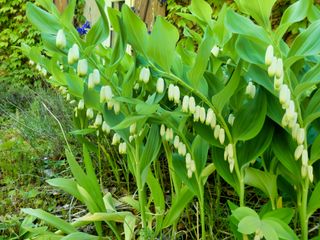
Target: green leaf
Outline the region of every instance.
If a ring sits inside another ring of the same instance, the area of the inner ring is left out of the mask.
[[[262,223],[265,224],[267,224],[272,227],[272,229],[276,232],[277,236],[281,239],[288,240],[297,240],[299,239],[295,233],[289,226],[279,219],[277,218],[270,217],[262,219]]]
[[[307,213],[308,217],[310,217],[316,210],[320,208],[320,182],[318,182],[316,186],[312,192],[311,196],[309,202],[308,200]]]
[[[84,84],[82,78],[81,78],[74,72],[70,70],[69,74],[65,74],[65,77],[67,81],[68,87],[69,92],[74,96],[79,97],[77,98],[82,98],[84,90]]]
[[[268,212],[262,216],[262,219],[272,218],[276,218],[282,221],[287,224],[289,224],[294,214],[294,210],[289,208],[281,208]]]
[[[76,6],[76,0],[70,0],[72,1],[68,1],[68,4],[64,10],[61,16],[61,22],[64,24],[72,24],[74,15],[75,8]]]
[[[83,202],[82,196],[81,195],[78,190],[78,185],[75,181],[71,179],[60,178],[56,178],[54,179],[50,179],[45,181],[50,185],[59,188],[66,192],[70,194],[82,202]]]
[[[267,28],[271,27],[269,19],[270,17],[272,8],[276,0],[257,0],[253,1],[241,0],[235,1],[240,5],[240,9],[244,10],[256,20],[258,24],[259,24]]]
[[[241,61],[237,66],[231,77],[231,78],[225,87],[215,95],[212,98],[212,102],[215,107],[219,113],[221,113],[224,107],[229,101],[232,96],[235,92],[240,82],[240,78],[242,67]]]
[[[264,64],[265,59],[264,58],[265,53],[267,46],[264,42],[244,36],[239,36],[236,42],[236,49],[240,57],[244,60],[251,63],[256,64]]]
[[[94,240],[99,239],[99,237],[85,233],[79,232],[75,233],[72,233],[60,239],[63,240]]]
[[[51,214],[40,209],[23,208],[22,211],[27,214],[31,215],[40,219],[44,221],[50,225],[60,230],[64,233],[69,234],[77,231],[72,225],[61,219]]]
[[[128,42],[132,45],[134,49],[143,54],[146,55],[146,46],[148,46],[148,39],[149,37],[147,33],[147,29],[145,24],[127,5],[123,5],[122,10],[122,17]]]
[[[85,104],[87,108],[91,108],[97,111],[102,112],[103,110],[103,104],[100,103],[100,90],[99,92],[96,88],[92,89],[89,89],[87,84],[84,84],[83,91],[83,97]],[[78,83],[80,84],[80,80]]]
[[[208,23],[210,23],[211,19],[212,11],[211,7],[206,1],[202,0],[192,0],[189,9],[193,15],[194,15],[202,21]]]
[[[242,219],[241,220],[238,225],[238,231],[244,234],[251,234],[253,233],[260,228],[261,224],[260,220],[258,216],[247,216]]]
[[[312,144],[311,149],[311,154],[310,161],[313,163],[318,160],[320,159],[320,135],[318,135]]]
[[[179,38],[179,34],[177,29],[173,25],[168,22],[162,17],[158,16],[156,21],[151,33],[147,48],[147,53],[151,60],[158,65],[167,72],[170,72],[170,69],[174,60],[176,44]],[[159,39],[161,39],[160,47],[159,45]]]
[[[136,220],[135,216],[131,215],[127,215],[125,218],[123,225],[124,225],[124,230],[125,240],[129,240],[134,239],[135,234],[134,231],[136,224]]]
[[[306,109],[303,113],[304,122],[306,126],[312,122],[316,119],[320,117],[320,89],[313,94],[313,95],[308,104]]]
[[[98,129],[92,128],[87,128],[85,129],[75,130],[70,132],[70,134],[75,135],[86,135],[94,132]]]
[[[196,169],[198,173],[198,175],[201,175],[201,173],[205,166],[208,158],[208,152],[209,146],[208,142],[198,135],[199,136],[196,136],[193,142],[191,147],[192,155],[194,159],[196,165]]]
[[[264,192],[270,199],[274,203],[277,197],[277,176],[271,173],[252,168],[247,168],[245,172],[245,177],[244,179],[245,183],[249,185],[257,188]]]
[[[108,25],[106,27],[102,18],[99,18],[99,19],[92,27],[89,31],[86,36],[86,43],[88,47],[95,46],[99,44],[107,39],[109,34],[109,30]]]
[[[193,87],[198,88],[200,82],[207,67],[208,62],[209,58],[211,55],[211,51],[214,45],[214,41],[212,29],[211,31],[209,27],[207,27],[202,41],[199,47],[197,55],[193,66],[189,72],[188,73],[188,77],[191,82]]]
[[[273,227],[270,223],[269,221],[263,221],[262,219],[261,224],[262,222],[261,226],[261,230],[265,239],[268,240],[278,240],[279,238],[276,232]]]
[[[86,215],[78,219],[81,221],[90,222],[99,222],[103,221],[107,222],[111,221],[112,222],[118,222],[123,223],[128,215],[132,215],[132,213],[130,212],[115,212],[109,213],[101,212],[97,212],[95,213]]]
[[[225,24],[226,13],[227,13],[228,8],[226,4],[224,4],[222,8],[219,12],[218,18],[213,27],[214,36],[218,45],[222,47],[223,46],[231,39],[232,35],[232,34],[227,28]]]
[[[112,128],[113,130],[117,130],[124,129],[129,127],[133,124],[139,122],[141,120],[146,120],[147,118],[146,116],[142,115],[134,115],[130,116],[129,116],[125,118],[124,119],[124,120],[120,122],[120,123],[113,127]]]
[[[239,222],[240,221],[244,218],[248,216],[254,217],[259,219],[259,217],[257,213],[252,209],[247,207],[238,207],[237,209],[232,211],[232,216],[236,218]]]
[[[254,138],[259,133],[263,126],[265,121],[267,110],[267,105],[266,98],[264,92],[260,91],[256,95],[254,99],[251,100],[240,109],[235,118],[232,130],[233,135],[235,140],[248,140]]]
[[[289,52],[289,57],[302,56],[308,56],[317,55],[320,51],[320,43],[318,40],[320,33],[320,20],[313,22],[307,29],[300,34],[298,36],[294,41],[291,48]]]

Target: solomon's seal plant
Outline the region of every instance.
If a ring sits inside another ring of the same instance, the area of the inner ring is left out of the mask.
[[[225,6],[221,10],[217,19],[212,19],[212,8],[204,0],[192,0],[185,17],[197,23],[201,31],[201,35],[191,35],[186,28],[186,40],[180,41],[177,29],[162,17],[158,17],[150,35],[145,25],[130,8],[124,5],[121,12],[109,8],[106,15],[103,0],[95,0],[102,15],[82,39],[71,24],[76,1],[71,1],[68,8],[60,15],[50,1],[38,1],[44,9],[28,3],[27,15],[31,22],[41,31],[44,44],[43,48],[23,46],[24,53],[51,74],[50,82],[61,89],[68,101],[78,101],[73,114],[83,136],[94,132],[101,138],[112,135],[112,145],[116,146],[122,156],[126,167],[134,178],[137,190],[137,198],[128,195],[124,202],[136,211],[122,211],[116,207],[120,200],[112,198],[109,192],[103,197],[87,148],[84,144],[85,173],[77,163],[68,149],[67,154],[75,179],[54,179],[47,182],[68,192],[88,206],[88,213],[71,223],[39,210],[25,209],[26,213],[39,218],[58,229],[59,236],[90,236],[79,231],[79,227],[94,222],[97,235],[104,238],[106,225],[120,240],[122,232],[128,240],[137,235],[142,239],[157,238],[170,226],[171,236],[175,236],[179,220],[184,210],[194,198],[198,202],[201,230],[197,230],[197,239],[211,237],[206,221],[205,185],[209,176],[215,171],[234,189],[239,198],[239,202],[229,203],[231,211],[231,229],[237,239],[248,239],[250,235],[256,239],[308,239],[308,220],[320,206],[319,161],[319,121],[320,113],[319,70],[319,55],[320,13],[311,0],[300,0],[291,5],[284,13],[280,25],[275,29],[271,29],[270,16],[275,0],[236,1],[242,15]],[[258,189],[269,202],[257,212],[246,206],[246,184]],[[291,25],[307,17],[310,25],[300,33],[289,46],[282,37]],[[166,190],[157,177],[161,174],[161,168],[155,167],[164,156],[168,166],[170,178],[170,202],[165,204]],[[109,33],[110,23],[117,35],[114,46],[109,48],[102,45]],[[294,213],[299,221],[294,230],[289,227]],[[90,146],[100,149],[102,144],[91,142]],[[125,52],[129,44],[133,52]],[[46,230],[38,234],[52,234]]]

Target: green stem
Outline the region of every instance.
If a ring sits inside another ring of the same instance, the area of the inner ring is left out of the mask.
[[[306,178],[303,183],[302,188],[301,203],[299,207],[300,222],[301,228],[301,239],[304,240],[308,240],[308,223],[307,208],[308,192],[309,184],[309,180]]]
[[[206,239],[205,221],[205,216],[204,195],[204,190],[202,185],[200,181],[199,183],[200,196],[199,199],[200,213],[201,229],[201,239],[204,240]]]

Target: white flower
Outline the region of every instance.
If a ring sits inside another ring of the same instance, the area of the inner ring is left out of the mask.
[[[301,161],[302,159],[302,165],[307,166],[308,166],[308,160],[309,162],[308,153],[306,149],[305,148],[302,152]]]
[[[164,125],[162,124],[161,123],[160,132],[160,136],[162,137],[166,134],[166,130]]]
[[[187,155],[186,154],[186,145],[184,143],[180,142],[178,148],[178,153],[183,156]]]
[[[91,73],[90,72],[88,79],[88,89],[93,89],[95,85],[94,82],[93,78],[93,74]]]
[[[270,65],[271,65],[274,55],[274,50],[272,45],[269,45],[267,48],[265,56],[265,64],[269,66]]]
[[[228,123],[232,126],[233,126],[235,118],[234,114],[230,113],[232,114],[229,114],[228,119]]]
[[[82,59],[78,61],[77,70],[78,75],[81,76],[85,76],[87,74],[88,68],[88,63],[86,59]]]
[[[278,91],[280,90],[281,86],[283,83],[284,75],[282,75],[282,76],[278,78],[276,75],[274,78],[274,89]]]
[[[35,62],[31,60],[29,60],[29,63],[32,67],[35,63]]]
[[[112,99],[107,102],[107,106],[108,110],[110,110],[114,107],[115,101]]]
[[[221,129],[220,125],[216,125],[214,129],[214,136],[217,140],[218,139],[220,131],[220,127]]]
[[[287,114],[284,114],[282,119],[281,124],[283,127],[287,127],[289,123],[289,120]]]
[[[200,107],[199,112],[199,118],[201,123],[204,123],[206,120],[206,111],[204,107]]]
[[[179,104],[180,100],[180,90],[178,86],[174,86],[173,91],[173,97],[174,103]]]
[[[161,78],[158,78],[156,86],[156,90],[159,94],[163,93],[164,89],[164,79],[160,77]]]
[[[84,100],[82,99],[80,99],[78,105],[78,109],[80,110],[84,109]]]
[[[166,130],[165,137],[166,141],[169,141],[173,139],[173,129],[171,128],[167,128]]]
[[[211,128],[214,129],[216,125],[216,116],[217,115],[213,114],[213,117],[210,124]]]
[[[271,64],[268,68],[268,73],[269,77],[271,77],[275,76],[277,65],[278,60],[277,60],[276,56],[275,58],[274,56]]]
[[[313,168],[310,164],[308,167],[308,174],[309,180],[312,184],[314,178],[313,173]]]
[[[194,116],[193,120],[194,122],[198,122],[200,118],[200,111],[201,107],[197,105],[195,108]]]
[[[286,84],[282,84],[280,88],[279,99],[280,102],[283,107],[286,108],[286,106],[289,106],[290,102],[291,93],[287,85]]]
[[[278,78],[282,77],[283,75],[283,60],[280,58],[278,58],[276,66],[275,76]]]
[[[219,141],[222,145],[224,143],[225,139],[225,130],[222,128],[220,128],[219,135]]]
[[[116,145],[121,142],[119,141],[121,140],[119,135],[116,133],[113,135],[112,142],[111,144],[114,145]]]
[[[256,88],[254,84],[253,85],[252,81],[250,81],[247,86],[246,89],[246,90],[245,94],[248,95],[252,100],[255,96],[256,92]]]
[[[229,158],[228,161],[229,165],[229,169],[231,173],[233,172],[234,168],[234,166],[235,162],[233,158]]]
[[[70,94],[68,92],[66,95],[66,101],[70,101]]]
[[[94,69],[92,73],[92,76],[94,85],[98,85],[100,82],[100,73],[98,69]]]
[[[297,131],[297,139],[296,139],[298,144],[300,145],[303,144],[303,143],[305,139],[305,130],[303,128],[299,128]]]
[[[122,143],[120,143],[119,146],[119,152],[121,155],[126,154],[126,143],[124,142]]]
[[[211,53],[215,56],[213,57],[218,57],[220,50],[220,48],[216,45],[214,45],[211,51]]]
[[[191,178],[194,171],[195,173],[196,169],[196,168],[194,160],[192,160],[190,153],[186,153],[186,166],[188,178]]]
[[[177,149],[179,147],[180,139],[178,135],[176,135],[174,139],[174,147]]]
[[[79,48],[77,44],[73,44],[73,46],[69,49],[68,54],[68,62],[69,64],[73,64],[78,61],[80,56],[79,52]]]
[[[111,130],[109,125],[104,121],[103,120],[102,127],[102,131],[108,134],[110,133],[110,129]]]
[[[114,110],[114,112],[117,116],[120,112],[120,103],[118,102],[114,102],[113,106]]]
[[[66,43],[67,44],[65,35],[63,29],[61,29],[57,32],[56,41],[56,46],[60,49],[62,49],[66,47]]]
[[[212,109],[210,107],[207,111],[205,124],[207,125],[211,125],[212,121],[214,117],[214,113]]]
[[[102,103],[110,101],[113,97],[113,93],[111,87],[107,85],[108,86],[103,86],[100,90],[100,102]]]
[[[182,112],[188,112],[189,104],[189,96],[185,95],[183,98],[182,105]]]
[[[294,154],[295,160],[298,160],[301,156],[303,152],[304,148],[304,146],[302,145],[298,145],[298,147],[296,149]]]
[[[169,84],[168,93],[168,98],[171,102],[172,101],[174,100],[175,86],[173,84]]]
[[[95,127],[97,127],[101,125],[102,123],[102,115],[101,114],[97,114],[96,117],[94,124]]]
[[[189,109],[190,113],[193,113],[191,114],[195,113],[195,111],[196,105],[195,100],[193,96],[192,95],[189,99]]]
[[[300,126],[297,122],[292,128],[292,134],[291,132],[292,136],[293,139],[297,139],[297,135],[299,128],[300,130]]]
[[[134,90],[138,90],[140,86],[139,83],[135,83],[135,84],[133,88]]]
[[[92,119],[94,115],[93,109],[92,108],[88,108],[86,112],[86,117],[87,115],[88,119]]]
[[[146,85],[149,81],[150,77],[150,72],[149,68],[144,67],[140,70],[139,81],[140,81],[145,83]]]
[[[301,174],[302,178],[305,178],[307,176],[308,172],[308,165],[302,165],[301,170]]]
[[[131,135],[135,134],[136,132],[136,123],[134,123],[130,125],[129,131]]]

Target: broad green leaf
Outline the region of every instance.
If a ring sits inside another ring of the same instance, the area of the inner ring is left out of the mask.
[[[193,87],[198,88],[201,80],[205,71],[206,70],[209,58],[211,55],[211,51],[214,45],[214,41],[212,29],[211,31],[209,27],[207,27],[202,41],[199,47],[197,55],[193,66],[189,72],[188,73],[188,77],[193,86]]]
[[[261,230],[263,235],[266,240],[278,240],[279,238],[276,232],[273,228],[271,224],[267,221],[263,221],[262,219],[261,224]]]
[[[206,164],[208,157],[208,152],[209,146],[208,142],[199,136],[196,136],[193,142],[191,147],[192,155],[194,159],[196,165],[196,169],[198,173],[199,176]]]
[[[70,134],[75,135],[86,135],[91,133],[96,132],[97,129],[93,128],[88,128],[84,129],[76,130],[70,132]]]
[[[238,207],[238,208],[232,211],[232,216],[233,216],[239,221],[240,221],[244,218],[248,216],[254,217],[259,219],[259,215],[252,209],[247,207]]]
[[[68,4],[64,10],[61,16],[61,22],[64,24],[72,24],[74,15],[75,8],[76,6],[76,0],[70,0],[72,1],[68,1]]]
[[[219,12],[218,18],[213,27],[214,36],[218,45],[222,47],[223,46],[231,39],[232,35],[232,34],[227,28],[225,24],[225,20],[228,7],[225,3],[222,8]]]
[[[228,102],[232,96],[235,92],[238,86],[240,81],[240,78],[242,67],[241,61],[237,66],[232,75],[231,78],[227,84],[222,90],[212,97],[212,102],[213,104],[216,108],[219,113],[221,113],[224,107]]]
[[[318,135],[312,144],[311,149],[311,154],[310,161],[313,163],[318,160],[320,159],[320,135]]]
[[[311,5],[311,7],[309,9],[308,16],[308,20],[311,22],[317,21],[320,17],[320,11],[317,6],[313,5]],[[312,0],[310,0],[308,1],[312,3]]]
[[[73,233],[69,234],[66,236],[60,239],[63,240],[97,240],[100,238],[97,236],[91,235],[86,233],[78,232],[77,233]]]
[[[267,45],[263,42],[256,39],[250,39],[249,37],[243,36],[239,36],[236,42],[236,49],[240,57],[244,60],[251,63],[256,64],[264,64],[265,58],[264,60],[265,51],[267,47]]]
[[[260,228],[261,224],[259,217],[260,216],[247,216],[240,220],[240,221],[238,225],[238,231],[244,234],[251,234],[253,233]]]
[[[267,32],[261,27],[253,23],[250,19],[243,16],[234,12],[233,10],[229,9],[228,8],[226,15],[225,23],[227,28],[232,32],[236,34],[243,35],[265,42],[268,45],[270,41]]]
[[[61,27],[59,24],[59,20],[53,15],[40,8],[29,2],[27,3],[26,12],[27,16],[29,20],[37,29],[43,33],[47,33],[56,35],[58,31]]]
[[[304,122],[306,126],[312,122],[316,119],[320,117],[320,90],[317,90],[317,91],[312,97],[308,104],[306,109],[303,113]]]
[[[175,197],[172,202],[170,210],[166,213],[165,218],[163,224],[163,228],[166,228],[170,226],[176,222],[176,221],[181,215],[183,211],[192,199],[193,199],[194,195],[192,191],[186,186],[183,186],[181,190],[178,197]]]
[[[320,208],[320,182],[318,182],[316,186],[312,192],[311,196],[308,202],[307,210],[307,214],[309,218],[316,210]]]
[[[77,187],[78,185],[75,181],[71,179],[60,178],[56,178],[54,179],[50,179],[45,181],[50,185],[59,188],[66,192],[70,194],[82,202],[83,202],[81,194],[79,192]]]
[[[273,94],[274,93],[273,80],[268,76],[267,71],[266,69],[263,69],[256,65],[252,65],[249,67],[248,74],[247,72],[248,77],[252,79],[252,81],[257,83],[262,86],[271,93]]]
[[[109,34],[109,30],[108,25],[106,27],[102,18],[99,18],[99,19],[92,27],[89,31],[86,36],[86,43],[88,47],[95,46],[99,44],[107,39]]]
[[[124,25],[126,34],[128,41],[133,47],[133,49],[134,49],[143,54],[146,55],[146,46],[148,46],[148,39],[149,37],[147,33],[147,29],[145,24],[127,5],[123,5],[122,10],[122,18]]]
[[[232,130],[233,135],[235,140],[248,140],[254,138],[259,133],[263,126],[265,121],[267,110],[267,105],[266,98],[264,92],[261,90],[256,94],[255,98],[251,100],[240,109],[235,118]]]
[[[219,140],[215,139],[213,133],[214,135],[214,130],[212,130],[210,126],[205,125],[201,123],[194,123],[193,127],[197,133],[198,134],[209,143],[214,146],[217,147],[221,147]]]
[[[285,223],[279,219],[277,218],[269,217],[267,218],[263,218],[262,221],[263,224],[267,224],[272,227],[272,229],[276,232],[277,236],[281,239],[288,240],[297,240],[299,239],[293,230]]]
[[[294,210],[289,208],[281,208],[268,212],[262,216],[262,219],[275,218],[276,218],[282,221],[287,224],[289,224],[292,219],[292,218],[294,214]]]
[[[102,221],[109,222],[109,221],[114,222],[118,222],[123,223],[125,219],[128,215],[132,215],[132,213],[130,212],[114,212],[110,213],[102,212],[97,212],[93,214],[89,214],[78,219],[81,221],[92,222],[98,222]]]
[[[192,13],[194,15],[200,19],[202,21],[208,23],[210,23],[212,12],[211,6],[205,1],[203,0],[192,0],[189,9]]]
[[[277,197],[277,176],[271,173],[252,168],[247,168],[245,172],[245,177],[244,179],[245,183],[249,185],[257,188],[264,192],[270,199],[271,201],[275,202],[275,201]]]
[[[156,21],[151,33],[147,48],[147,52],[148,56],[155,64],[160,66],[164,70],[167,72],[170,72],[170,69],[174,60],[176,44],[179,38],[179,34],[177,29],[173,25],[168,22],[162,17],[158,16]],[[158,40],[161,39],[161,42]]]
[[[138,114],[145,115],[150,115],[154,113],[158,110],[159,106],[158,104],[150,104],[142,102],[143,103],[138,103],[136,106],[136,111]]]
[[[66,80],[67,80],[68,88],[69,92],[74,96],[81,98],[82,98],[84,90],[84,84],[82,78],[80,78],[77,74],[70,70],[69,74],[65,74]]]
[[[318,38],[319,38],[320,32],[320,20],[313,22],[307,29],[300,34],[298,36],[294,41],[291,48],[289,52],[289,57],[300,56],[308,56],[315,55],[319,54],[320,50],[320,42]]]
[[[258,24],[263,26],[267,28],[271,27],[269,19],[270,17],[272,8],[276,0],[257,0],[253,1],[241,0],[237,0],[238,5],[240,5],[240,9],[242,9],[250,15],[256,20]]]
[[[72,225],[65,221],[51,214],[40,209],[23,208],[22,211],[27,214],[31,215],[40,219],[44,221],[50,225],[58,229],[67,234],[73,233],[78,231],[72,226]]]
[[[136,224],[136,217],[132,215],[127,215],[125,218],[123,225],[124,225],[124,230],[125,240],[129,240],[134,239],[135,234],[134,231]]]
[[[142,115],[131,115],[133,116],[129,116],[125,118],[124,119],[124,120],[120,122],[120,123],[113,127],[112,128],[112,129],[117,130],[124,129],[129,127],[133,124],[139,122],[141,120],[146,120],[147,118],[146,116]]]

